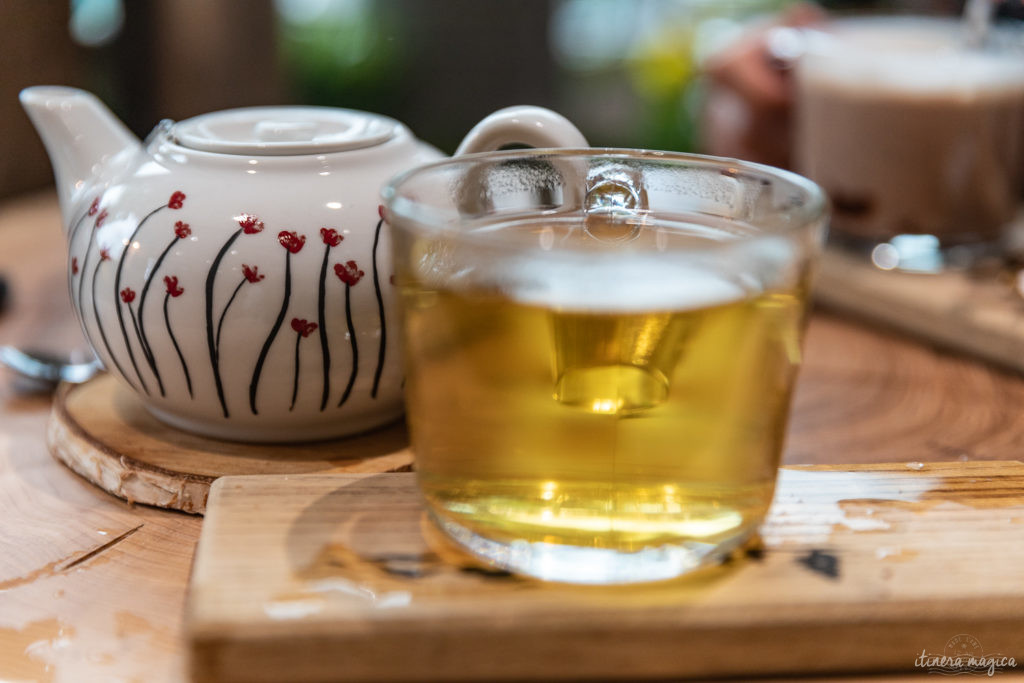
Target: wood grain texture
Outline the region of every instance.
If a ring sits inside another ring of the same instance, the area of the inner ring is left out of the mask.
[[[44,442],[51,400],[19,393],[11,375],[0,370],[0,679],[83,682],[120,680],[185,681],[182,617],[185,590],[201,520],[178,512],[130,505],[90,485],[51,457]],[[805,349],[805,362],[797,387],[784,462],[792,463],[928,461],[1019,458],[1024,448],[1024,380],[965,358],[938,351],[900,334],[851,322],[838,314],[820,309],[811,317]],[[55,197],[48,192],[0,203],[0,272],[11,284],[11,303],[0,315],[0,342],[60,351],[86,347],[67,297],[66,254]]]
[[[1024,381],[1016,374],[999,372],[968,357],[933,349],[894,331],[853,324],[834,312],[819,311],[812,317],[805,346],[805,361],[796,388],[783,463],[862,463],[894,461],[946,461],[1019,458],[1024,448]]]
[[[47,430],[47,443],[55,457],[86,479],[109,492],[128,501],[202,514],[211,483],[223,475],[409,471],[412,461],[404,423],[398,423],[360,435],[324,442],[283,445],[240,444],[207,438],[168,427],[148,413],[137,398],[119,384],[112,376],[103,374],[80,386],[64,385],[57,392]]]
[[[546,584],[481,567],[443,540],[425,518],[412,474],[224,478],[215,484],[197,553],[186,617],[193,656],[192,671],[197,681],[561,680],[594,677],[627,679],[914,670],[921,651],[942,653],[950,637],[967,632],[989,652],[1024,658],[1018,636],[1024,628],[1024,464],[1015,462],[817,467],[782,470],[774,505],[762,530],[763,552],[677,580],[644,586],[603,588]]]

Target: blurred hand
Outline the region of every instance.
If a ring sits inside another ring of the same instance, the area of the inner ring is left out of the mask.
[[[821,22],[825,16],[822,9],[810,3],[798,3],[789,7],[773,22],[758,27],[710,59],[705,66],[708,88],[701,124],[702,150],[713,155],[733,157],[783,167],[789,166],[793,91],[791,72],[792,64],[778,56],[770,41],[785,36],[776,30],[782,27],[799,27]]]

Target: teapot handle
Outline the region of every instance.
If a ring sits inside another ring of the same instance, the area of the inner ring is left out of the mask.
[[[455,156],[472,153],[496,150],[505,145],[512,144],[523,144],[539,148],[564,147],[589,147],[587,140],[573,124],[563,116],[551,110],[534,106],[513,106],[496,111],[477,123],[464,138],[456,151]]]

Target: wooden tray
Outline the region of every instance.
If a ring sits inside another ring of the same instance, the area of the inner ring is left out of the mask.
[[[304,444],[246,444],[215,440],[174,429],[153,418],[133,395],[118,385],[113,377],[103,374],[81,385],[62,385],[57,391],[47,429],[47,444],[53,456],[92,483],[124,500],[203,514],[212,481],[224,475],[409,471],[413,460],[403,422],[350,438]]]
[[[1024,371],[1024,298],[1015,291],[1015,284],[1006,273],[981,275],[962,270],[931,274],[919,274],[881,270],[872,265],[866,256],[851,254],[831,245],[825,252],[816,279],[814,293],[815,300],[829,308],[891,327],[910,334],[941,348],[961,352],[1016,371]]]
[[[645,586],[601,588],[545,584],[482,567],[448,544],[425,522],[411,474],[223,478],[214,485],[197,553],[186,614],[192,673],[197,681],[384,681],[623,679],[806,674],[836,672],[925,671],[914,664],[923,653],[944,654],[968,643],[976,654],[1024,656],[1024,466],[1018,461],[789,468],[782,470],[775,502],[763,529],[763,548],[683,579]]]

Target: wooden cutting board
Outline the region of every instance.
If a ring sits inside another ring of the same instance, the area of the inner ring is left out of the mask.
[[[924,671],[919,656],[969,650],[976,654],[1024,657],[1024,468],[1019,461],[783,468],[774,504],[763,529],[761,548],[744,551],[725,564],[673,581],[633,587],[589,587],[546,584],[482,567],[443,540],[424,518],[412,474],[225,477],[214,483],[197,552],[186,613],[192,672],[196,681],[394,681],[622,679],[811,674],[835,672]]]

